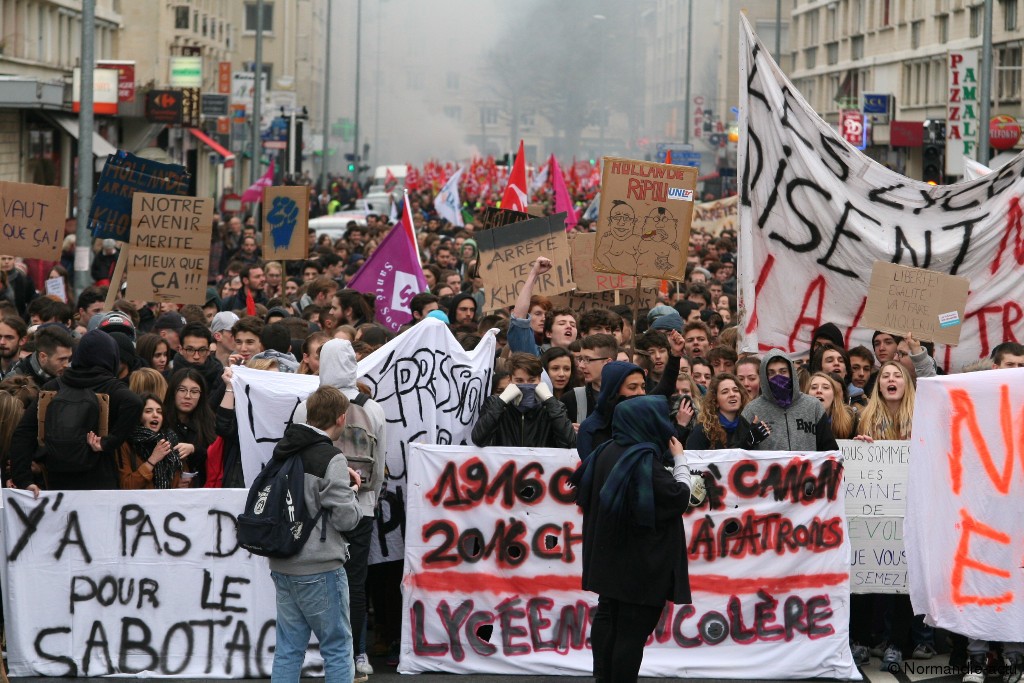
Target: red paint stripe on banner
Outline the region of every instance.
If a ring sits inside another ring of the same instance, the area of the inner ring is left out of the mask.
[[[407,577],[407,583],[428,592],[487,592],[497,594],[512,594],[543,595],[545,591],[582,591],[580,576],[576,575],[542,575],[530,577],[500,576],[488,573],[424,572]],[[690,575],[691,590],[724,595],[753,594],[760,590],[776,593],[808,588],[821,588],[849,582],[849,573],[826,573],[820,574],[771,577],[738,578],[720,575]]]

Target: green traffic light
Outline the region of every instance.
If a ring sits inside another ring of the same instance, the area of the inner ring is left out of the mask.
[[[348,165],[348,170],[349,172],[353,172],[355,169],[355,164],[351,163],[349,164]]]

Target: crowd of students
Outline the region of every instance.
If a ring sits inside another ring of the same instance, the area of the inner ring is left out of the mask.
[[[695,231],[689,245],[687,277],[634,322],[632,310],[622,306],[579,312],[533,292],[534,282],[552,267],[548,258],[537,258],[512,310],[489,310],[478,274],[473,223],[455,229],[426,212],[427,198],[414,196],[412,206],[428,289],[412,298],[412,326],[429,316],[445,322],[464,349],[474,348],[488,329],[499,329],[493,385],[471,434],[475,445],[576,448],[583,462],[610,442],[639,458],[651,456],[624,424],[624,410],[661,435],[669,477],[654,488],[675,500],[699,486],[674,464],[685,463],[685,451],[726,448],[811,451],[835,450],[837,439],[908,439],[918,378],[939,374],[930,345],[911,336],[875,332],[871,347],[846,348],[842,331],[832,322],[819,327],[802,353],[769,352],[763,356],[737,352],[736,237],[730,230],[713,237]],[[388,220],[371,216],[366,226],[352,225],[337,241],[310,234],[310,260],[285,264],[262,261],[256,228],[234,216],[216,225],[210,287],[203,305],[156,304],[116,297],[108,310],[106,286],[87,287],[71,304],[38,293],[25,263],[0,255],[0,451],[6,485],[24,489],[160,489],[182,487],[244,487],[231,380],[236,364],[264,371],[318,375],[353,400],[358,393],[355,363],[395,336],[374,320],[372,296],[344,287],[389,229]],[[929,659],[948,646],[911,613],[907,597],[878,595],[855,598],[851,632],[853,654],[862,663],[874,652],[886,667],[907,657]],[[372,671],[366,653],[384,655],[395,663],[401,618],[394,606],[401,570],[387,569],[384,584],[373,585],[377,644],[362,642],[367,600],[351,586],[357,677]],[[58,432],[62,388],[102,395],[99,428],[85,436],[89,468],[74,467],[48,437]],[[1024,347],[1009,339],[967,371],[1024,366]],[[350,533],[363,553],[367,548],[375,503],[370,496],[362,501],[363,519]],[[990,643],[953,639],[954,651],[978,664],[989,653]],[[1002,644],[1003,655],[1020,671],[1024,656],[1020,643]],[[605,612],[622,613],[622,601],[610,596]],[[647,602],[686,596],[676,588]],[[360,570],[365,581],[366,557],[345,567]],[[595,625],[595,638],[615,641]],[[651,620],[649,609],[635,623]],[[48,275],[67,276],[55,267]]]

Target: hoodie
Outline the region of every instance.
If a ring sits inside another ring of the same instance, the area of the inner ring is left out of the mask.
[[[772,350],[763,358],[760,369],[761,395],[747,404],[741,415],[752,425],[755,417],[769,425],[772,434],[756,446],[757,450],[780,451],[824,451],[837,450],[838,446],[831,429],[831,423],[820,401],[800,391],[799,382],[793,362],[778,350]],[[768,365],[779,359],[784,360],[790,369],[792,404],[787,408],[781,407],[771,392],[767,371]]]
[[[359,393],[356,383],[358,372],[356,356],[350,341],[339,339],[333,339],[326,342],[320,349],[320,365],[319,374],[321,386],[332,386],[340,390],[351,402]],[[365,516],[372,517],[384,482],[385,455],[387,444],[386,426],[387,422],[383,408],[374,400],[368,399],[362,407],[350,403],[349,411],[364,410],[377,442],[378,456],[375,463],[374,475],[368,485],[365,481],[358,494],[359,504]],[[303,423],[306,419],[306,405],[304,400],[296,409],[294,421]]]
[[[644,373],[638,365],[623,361],[612,361],[602,369],[601,387],[594,410],[579,427],[576,439],[576,447],[581,460],[585,460],[597,446],[612,437],[611,422],[615,406],[620,402],[619,391],[626,377],[636,372]]]
[[[274,448],[273,460],[285,460],[296,454],[302,458],[304,473],[304,496],[307,512],[313,517],[323,507],[324,514],[298,554],[288,558],[270,558],[269,562],[271,571],[289,575],[313,575],[341,568],[349,557],[348,544],[343,534],[354,529],[363,516],[350,483],[347,461],[325,433],[306,424],[295,422],[286,427],[284,435]],[[326,526],[326,539],[321,542],[321,534]]]

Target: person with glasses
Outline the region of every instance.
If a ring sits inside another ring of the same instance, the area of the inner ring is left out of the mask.
[[[181,346],[173,361],[173,371],[184,369],[194,369],[202,375],[209,393],[209,404],[218,405],[223,395],[225,387],[222,377],[223,371],[223,366],[213,350],[214,341],[212,332],[202,323],[194,322],[186,325],[181,332]]]
[[[593,412],[601,386],[601,377],[604,366],[615,359],[618,345],[614,335],[601,333],[584,337],[580,342],[581,349],[577,358],[577,369],[584,385],[567,392],[560,399],[565,406],[567,414],[577,427]]]
[[[179,444],[191,444],[195,450],[183,464],[181,479],[184,483],[190,481],[192,489],[205,486],[207,449],[215,438],[215,416],[210,404],[205,381],[202,374],[194,368],[182,368],[174,372],[169,381],[163,412],[166,428],[176,434]]]

